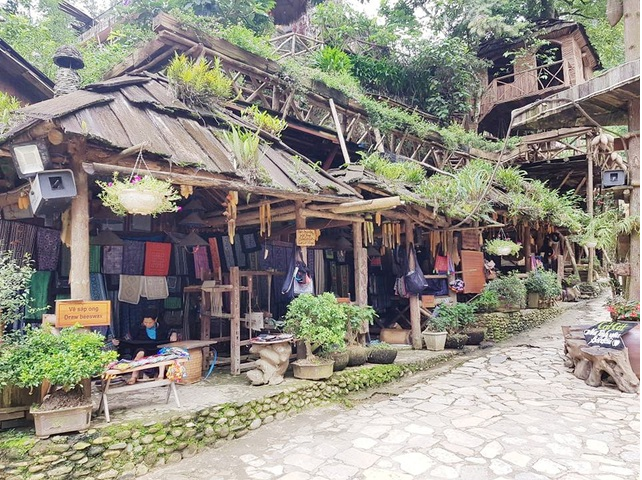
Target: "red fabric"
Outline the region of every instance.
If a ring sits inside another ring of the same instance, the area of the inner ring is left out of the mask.
[[[172,246],[171,243],[149,242],[145,242],[145,251],[144,274],[146,276],[167,276],[169,273],[170,259]]]
[[[212,268],[215,278],[216,279],[221,280],[222,270],[220,255],[219,253],[217,239],[216,237],[209,237],[208,241],[210,249],[210,253]]]

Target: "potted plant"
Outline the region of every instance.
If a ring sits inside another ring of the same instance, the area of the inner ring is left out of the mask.
[[[499,302],[498,311],[509,312],[517,311],[526,306],[526,288],[521,280],[516,273],[512,272],[507,275],[501,275],[497,278],[491,281],[486,285],[485,289],[493,292],[497,295]]]
[[[359,336],[365,325],[371,325],[377,315],[374,309],[369,305],[362,306],[350,303],[341,303],[344,310],[347,320],[346,328],[347,332],[347,349],[349,356],[348,366],[355,366],[362,365],[368,361],[368,350],[359,340]]]
[[[150,215],[155,216],[161,213],[179,211],[180,207],[175,204],[181,197],[170,182],[158,179],[151,175],[133,175],[126,179],[119,179],[115,172],[111,182],[95,181],[103,189],[98,195],[104,205],[120,216],[131,214]]]
[[[323,348],[321,355],[322,357],[330,359],[334,361],[333,370],[334,372],[344,370],[348,366],[349,360],[349,354],[344,341],[343,343]]]
[[[559,297],[562,292],[557,276],[554,272],[546,270],[540,268],[529,272],[524,284],[526,288],[528,296],[528,308],[546,308],[550,307],[555,298]]]
[[[498,296],[496,292],[492,290],[485,289],[471,301],[471,304],[475,306],[475,311],[482,313],[487,313],[495,311],[499,306],[499,300]]]
[[[292,300],[288,306],[285,318],[284,331],[294,334],[295,338],[305,343],[306,351],[306,358],[298,360],[292,363],[294,376],[298,378],[311,379],[321,379],[332,376],[334,361],[318,357],[313,353],[320,347],[328,348],[343,343],[346,332],[346,319],[345,311],[332,293],[327,292],[320,295],[302,294]]]
[[[392,364],[396,358],[397,354],[397,350],[392,346],[385,342],[373,342],[367,347],[368,353],[367,360],[369,363],[380,364]]]
[[[484,245],[484,248],[487,253],[491,255],[503,256],[516,255],[521,249],[521,245],[510,240],[499,238],[494,238],[496,239],[487,240]]]
[[[427,325],[422,334],[423,339],[427,349],[429,350],[436,351],[444,350],[445,346],[446,338],[448,334],[448,329],[453,327],[452,317],[446,316],[439,316],[439,308],[436,308]]]
[[[49,386],[49,392],[39,406],[32,407],[30,412],[34,417],[37,437],[73,431],[88,429],[92,408],[91,401],[87,401],[82,386],[83,381],[101,373],[109,362],[116,359],[117,352],[105,350],[105,338],[101,335],[75,327],[65,328],[55,335],[50,326],[45,325],[41,328],[27,328],[23,331],[17,331],[7,335],[0,348],[0,387],[9,383],[22,387],[34,388],[44,384]]]
[[[30,256],[27,252],[21,262],[15,259],[12,251],[3,249],[0,253],[0,337],[1,339],[5,326],[14,322],[22,318],[25,309],[30,302],[29,288],[31,279],[35,272]]]

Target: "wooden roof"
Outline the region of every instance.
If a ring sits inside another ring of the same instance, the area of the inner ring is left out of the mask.
[[[610,69],[600,76],[570,88],[565,91],[538,101],[515,111],[514,116],[513,127],[521,129],[541,129],[580,126],[594,126],[596,122],[604,126],[623,125],[628,124],[628,102],[640,100],[640,63],[639,59]],[[584,115],[576,105],[580,107],[588,116]]]
[[[26,60],[6,42],[0,38],[0,72],[2,72],[2,77],[0,80],[0,87],[4,84],[12,85],[14,91],[10,94],[20,97],[21,100],[29,103],[36,102],[53,97],[53,81]]]
[[[242,125],[250,129],[255,128],[223,111],[214,113],[198,112],[179,101],[173,94],[165,77],[146,73],[138,75],[129,75],[89,86],[84,89],[21,109],[18,113],[25,117],[24,122],[16,126],[0,139],[0,147],[11,140],[19,140],[22,134],[43,122],[51,122],[68,135],[85,137],[90,144],[115,153],[141,145],[144,152],[162,160],[170,173],[188,169],[197,176],[202,172],[226,177],[244,185],[244,190],[278,194],[280,192],[297,193],[304,198],[334,201],[341,197],[360,197],[355,190],[324,172],[314,168],[305,160],[294,159],[294,152],[274,137],[264,137],[260,163],[271,179],[271,185],[249,185],[238,175],[230,159],[231,155],[219,134],[231,124]],[[301,174],[318,187],[318,192],[308,192],[299,185]],[[6,149],[0,155],[9,155]]]

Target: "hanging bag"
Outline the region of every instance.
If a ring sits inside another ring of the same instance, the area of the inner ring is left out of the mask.
[[[427,286],[427,282],[422,270],[421,270],[414,247],[411,243],[409,248],[408,259],[409,259],[408,264],[414,263],[414,269],[408,272],[404,277],[406,292],[412,295],[420,295]],[[410,262],[411,258],[414,262]]]
[[[282,294],[293,297],[305,293],[314,294],[314,284],[309,270],[303,259],[302,252],[299,247],[295,247],[294,253],[291,261],[292,267],[288,269],[288,275],[287,275],[282,288]]]

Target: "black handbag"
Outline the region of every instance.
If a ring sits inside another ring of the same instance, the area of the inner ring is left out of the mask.
[[[417,259],[415,250],[413,245],[411,243],[409,250],[409,265],[411,264],[410,260],[411,256],[414,261],[414,270],[409,271],[404,277],[404,280],[407,293],[414,295],[420,295],[427,286],[427,282],[421,269]]]

